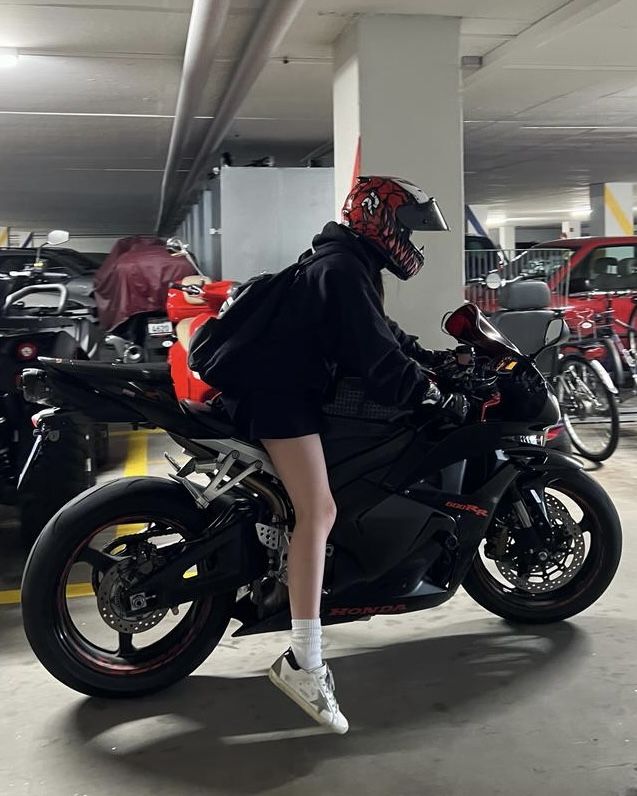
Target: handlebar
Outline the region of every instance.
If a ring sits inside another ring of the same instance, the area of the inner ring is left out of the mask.
[[[22,298],[32,293],[45,292],[57,292],[61,295],[55,312],[58,314],[62,314],[68,302],[68,290],[65,285],[57,284],[50,285],[28,285],[8,295],[4,301],[3,310],[5,311]]]

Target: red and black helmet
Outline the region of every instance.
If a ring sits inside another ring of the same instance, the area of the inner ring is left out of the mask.
[[[424,251],[413,244],[410,239],[413,230],[445,231],[449,228],[436,202],[417,186],[403,179],[377,176],[359,176],[354,187],[346,199],[342,212],[342,222],[377,248],[387,259],[387,266],[395,275],[404,280],[414,277],[424,265]]]

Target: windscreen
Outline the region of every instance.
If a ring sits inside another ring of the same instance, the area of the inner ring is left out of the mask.
[[[505,337],[489,322],[475,304],[467,303],[447,316],[443,323],[443,330],[460,342],[471,345],[495,357],[520,356],[520,351],[512,342]]]

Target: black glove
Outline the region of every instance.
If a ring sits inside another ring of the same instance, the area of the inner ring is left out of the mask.
[[[449,420],[460,425],[466,420],[470,409],[470,402],[464,394],[455,392],[443,395],[440,406],[441,412],[448,417]]]
[[[437,408],[450,420],[455,423],[462,424],[466,418],[470,408],[470,404],[468,400],[462,393],[452,392],[443,394],[435,384],[431,382],[422,397],[421,402],[421,406],[426,407]]]

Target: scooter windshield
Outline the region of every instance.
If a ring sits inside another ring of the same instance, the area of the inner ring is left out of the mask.
[[[467,303],[448,315],[443,322],[443,330],[460,342],[474,346],[494,357],[520,356],[521,352],[511,341],[500,333],[487,319],[476,305]]]

